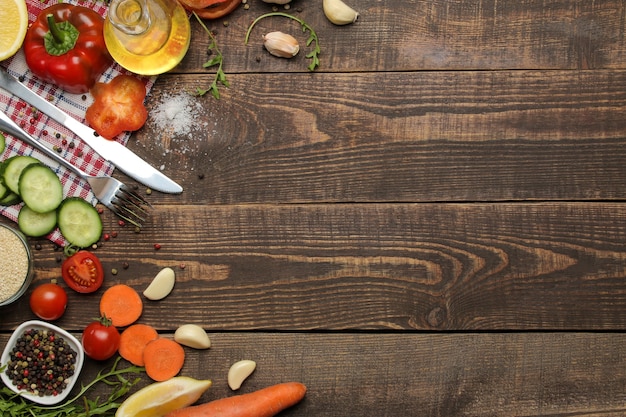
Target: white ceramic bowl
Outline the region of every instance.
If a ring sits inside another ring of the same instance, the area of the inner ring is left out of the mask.
[[[43,330],[45,329],[54,331],[56,335],[62,337],[65,341],[76,353],[75,371],[73,375],[69,377],[67,385],[65,389],[56,395],[39,396],[27,391],[20,391],[13,383],[5,371],[1,372],[0,377],[6,386],[23,397],[39,404],[46,405],[52,405],[63,401],[68,395],[77,381],[84,362],[84,352],[80,343],[76,338],[66,331],[56,326],[46,322],[35,320],[31,320],[23,323],[14,331],[7,344],[0,358],[0,362],[3,366],[9,362],[11,352],[17,341],[24,333],[27,329]]]

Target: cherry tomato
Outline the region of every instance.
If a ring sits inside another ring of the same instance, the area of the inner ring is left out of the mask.
[[[44,320],[55,320],[60,318],[64,313],[66,309],[68,298],[66,291],[61,287],[54,283],[44,283],[33,290],[30,297],[30,307],[34,314]]]
[[[74,290],[80,293],[90,293],[95,291],[101,287],[104,277],[104,271],[101,263],[97,256],[90,252],[82,250],[65,259],[62,265],[62,276],[66,284]]]
[[[102,317],[100,320],[91,322],[83,331],[82,340],[82,344],[86,355],[95,360],[106,360],[113,356],[118,350],[120,342],[120,332],[112,325],[110,320]]]

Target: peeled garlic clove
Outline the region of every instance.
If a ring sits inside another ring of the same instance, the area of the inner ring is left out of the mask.
[[[249,377],[256,368],[256,362],[249,360],[242,360],[233,364],[230,368],[228,374],[228,385],[232,390],[236,390],[240,388],[245,379]]]
[[[186,324],[177,328],[174,335],[174,340],[180,344],[186,346],[196,349],[208,349],[211,345],[209,337],[202,327],[192,324]]]
[[[269,52],[271,54],[278,57],[291,58],[299,53],[299,45],[297,40],[292,36],[279,31],[276,31],[263,35],[264,45]]]
[[[359,15],[355,10],[346,4],[341,0],[323,0],[323,9],[324,13],[329,20],[334,24],[339,25],[344,25],[356,22]]]
[[[172,290],[174,286],[175,280],[175,272],[170,268],[168,267],[161,270],[155,277],[146,289],[144,290],[143,295],[150,300],[160,300],[166,297]]]

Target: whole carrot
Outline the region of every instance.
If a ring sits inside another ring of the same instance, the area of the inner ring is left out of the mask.
[[[220,399],[203,404],[183,408],[172,412],[166,415],[167,417],[272,417],[284,410],[296,404],[302,400],[306,392],[306,386],[298,382],[287,382],[278,384],[249,393]]]

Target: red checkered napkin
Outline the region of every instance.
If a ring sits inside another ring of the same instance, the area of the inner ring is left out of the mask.
[[[19,125],[32,135],[47,143],[51,147],[60,150],[59,154],[88,173],[94,175],[111,175],[115,167],[103,159],[68,130],[19,99],[4,90],[0,89],[0,110],[5,112]],[[93,101],[91,94],[70,94],[53,85],[40,80],[30,72],[26,64],[22,49],[14,57],[0,64],[12,75],[18,78],[26,85],[73,117],[84,123],[85,111]],[[81,197],[95,205],[97,201],[88,184],[66,168],[59,165],[28,145],[6,134],[7,148],[0,157],[0,161],[14,155],[31,155],[37,158],[55,170],[59,176],[64,188],[65,195]],[[26,0],[29,16],[29,22],[33,22],[41,10],[57,2],[57,0],[49,0],[45,2],[38,0]],[[108,6],[102,1],[88,0],[66,0],[65,2],[91,8],[105,17]],[[107,82],[116,76],[128,72],[114,63],[102,76],[99,81]],[[16,222],[21,205],[7,207],[0,207],[0,214]],[[49,240],[62,246],[68,244],[57,229],[47,236]],[[115,139],[125,146],[131,134],[126,132]],[[147,93],[152,88],[156,77],[146,79]]]

